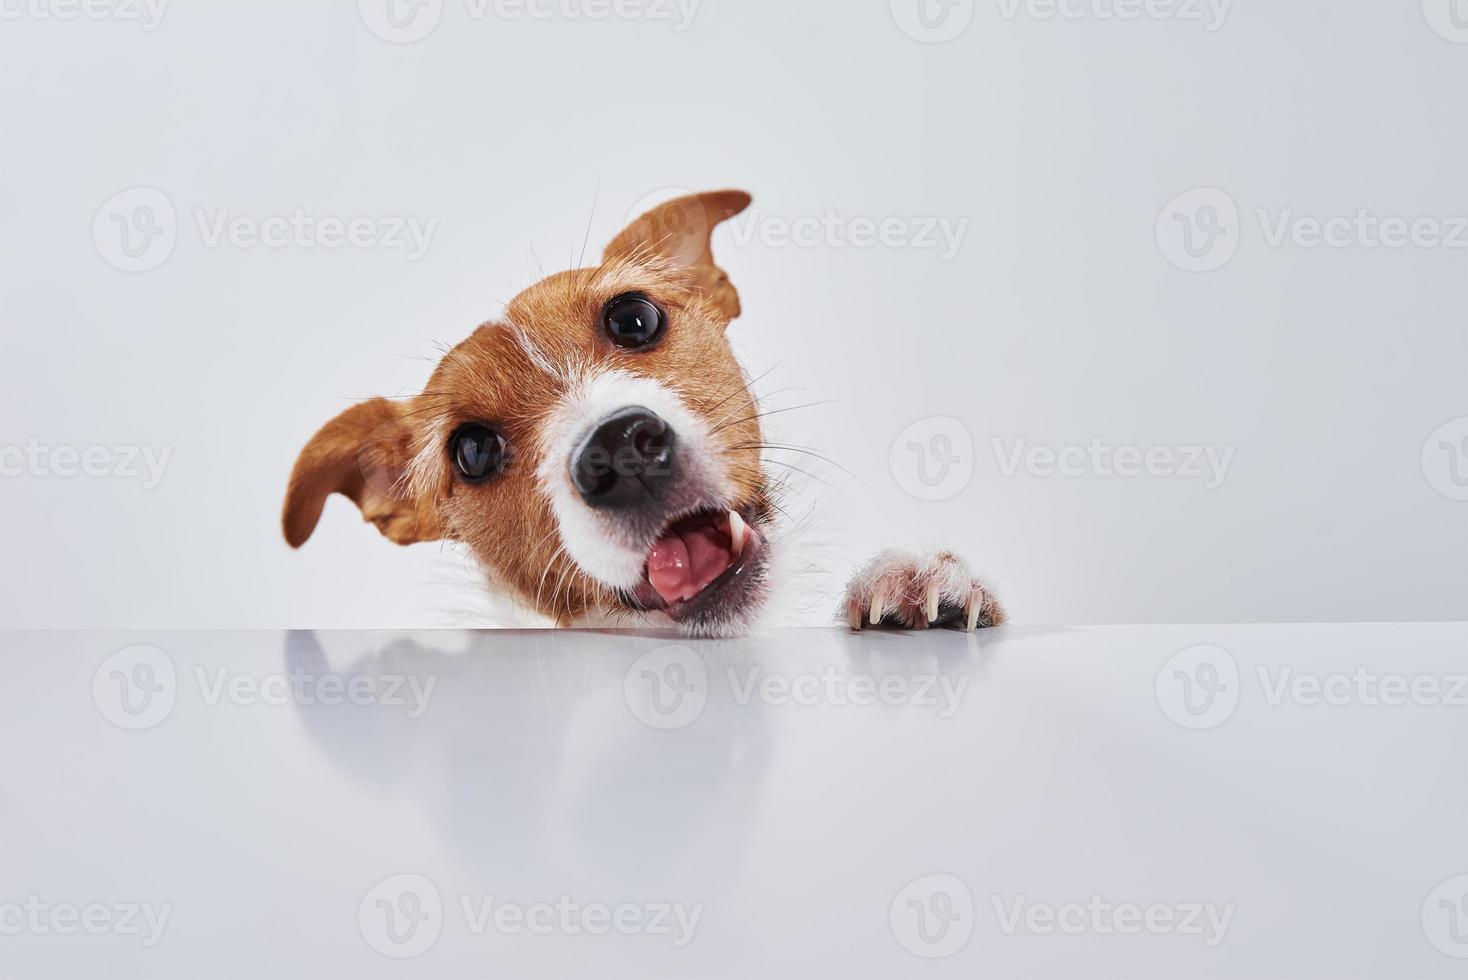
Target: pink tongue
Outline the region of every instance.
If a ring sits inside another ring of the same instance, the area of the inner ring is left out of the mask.
[[[695,527],[678,532],[671,531],[655,542],[647,558],[649,582],[662,599],[669,604],[694,597],[728,568],[732,561],[728,537],[711,525]]]

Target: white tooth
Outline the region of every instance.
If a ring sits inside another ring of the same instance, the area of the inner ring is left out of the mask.
[[[747,527],[739,514],[731,510],[729,514],[729,520],[732,554],[736,557],[742,553],[746,537]]]

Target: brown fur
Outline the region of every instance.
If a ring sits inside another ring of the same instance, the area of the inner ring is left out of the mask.
[[[743,504],[763,500],[758,411],[723,331],[740,312],[739,295],[712,257],[709,240],[715,225],[747,207],[750,196],[738,191],[722,191],[671,201],[637,220],[611,243],[600,266],[554,274],[514,297],[501,320],[486,323],[441,359],[422,395],[403,401],[369,400],[332,419],[307,443],[292,472],[283,511],[285,540],[297,548],[311,535],[329,493],[343,493],[388,538],[400,544],[446,539],[463,541],[493,577],[523,601],[562,624],[597,608],[613,609],[617,598],[579,570],[564,553],[555,519],[534,475],[545,457],[540,428],[560,395],[565,379],[544,370],[545,357],[558,367],[613,366],[634,374],[651,376],[680,393],[690,408],[707,419]],[[467,422],[493,423],[509,441],[509,463],[504,475],[480,485],[465,485],[453,475],[447,444],[456,427]],[[609,342],[601,327],[601,312],[607,300],[632,291],[645,293],[668,313],[665,332],[652,348],[629,352]],[[544,357],[528,352],[520,332]]]

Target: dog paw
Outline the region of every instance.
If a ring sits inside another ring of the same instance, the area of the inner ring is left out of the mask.
[[[973,574],[963,560],[948,551],[924,555],[885,550],[855,574],[848,585],[845,598],[847,622],[852,630],[873,627],[908,629],[945,628],[967,630],[1003,625],[1007,614],[990,589]]]

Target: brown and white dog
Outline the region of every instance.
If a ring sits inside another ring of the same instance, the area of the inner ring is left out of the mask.
[[[283,511],[284,538],[296,548],[310,537],[330,493],[347,495],[384,536],[400,544],[446,539],[465,543],[495,585],[560,626],[646,621],[676,625],[691,636],[743,635],[762,621],[779,563],[777,508],[762,462],[763,436],[751,383],[733,355],[724,330],[740,313],[739,295],[710,252],[712,230],[750,204],[750,195],[728,189],[673,200],[640,217],[611,242],[600,265],[553,274],[512,299],[501,319],[484,324],[442,358],[423,393],[404,402],[377,398],[355,405],[328,422],[304,447],[291,474]],[[847,588],[843,609],[849,626],[974,628],[1002,624],[1005,614],[989,589],[952,553],[920,555],[888,551],[857,572]]]

